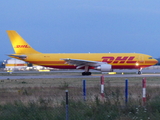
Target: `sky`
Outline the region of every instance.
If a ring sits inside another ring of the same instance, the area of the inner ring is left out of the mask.
[[[160,1],[158,0],[150,1],[152,0],[31,0],[5,0],[0,2],[0,37],[1,41],[0,52],[0,60],[10,58],[6,55],[15,53],[14,52],[9,40],[6,30],[15,30],[34,48],[38,51],[44,53],[109,53],[107,52],[116,53],[141,53],[150,55],[156,58],[160,57]]]

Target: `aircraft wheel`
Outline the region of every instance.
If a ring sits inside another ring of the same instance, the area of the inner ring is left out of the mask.
[[[91,72],[88,72],[88,75],[91,75]]]
[[[91,72],[83,72],[82,75],[91,75]]]
[[[138,71],[139,76],[141,73],[142,75],[141,71]]]
[[[82,75],[86,75],[85,72],[82,72]]]

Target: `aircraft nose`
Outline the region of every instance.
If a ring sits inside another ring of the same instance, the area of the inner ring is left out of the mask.
[[[153,59],[155,60],[155,64],[160,64],[160,60],[158,59]]]
[[[155,64],[159,63],[158,62],[158,61],[157,59]]]

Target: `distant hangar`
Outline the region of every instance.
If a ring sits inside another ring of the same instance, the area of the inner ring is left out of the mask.
[[[3,61],[2,65],[5,71],[6,70],[38,70],[47,69],[51,69],[49,68],[48,68],[41,66],[33,64],[31,64],[27,62],[13,58],[9,58],[9,59]]]

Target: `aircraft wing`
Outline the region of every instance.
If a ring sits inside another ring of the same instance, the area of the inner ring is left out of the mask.
[[[60,59],[63,60],[68,64],[77,66],[77,69],[85,66],[91,66],[95,67],[103,64],[107,64],[103,62],[93,61],[85,60],[75,59],[71,59],[68,58],[64,59]]]

